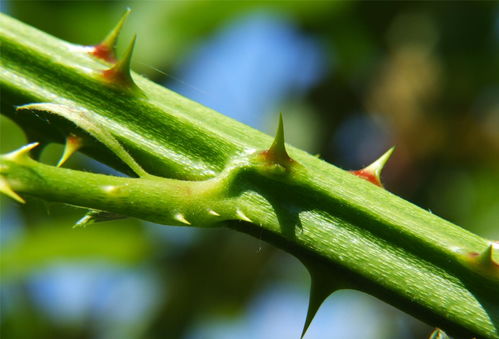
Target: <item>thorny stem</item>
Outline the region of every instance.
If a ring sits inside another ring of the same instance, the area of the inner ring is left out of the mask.
[[[42,143],[63,142],[71,134],[84,139],[82,151],[122,171],[138,174],[140,178],[118,178],[47,166],[26,157],[12,155],[0,157],[2,185],[23,196],[28,195],[170,224],[219,225],[215,220],[225,220],[221,225],[259,236],[263,233],[266,240],[289,251],[303,260],[311,271],[322,272],[323,281],[333,281],[332,277],[345,282],[344,286],[365,291],[459,337],[499,338],[499,286],[494,243],[466,231],[374,185],[295,148],[287,147],[288,162],[279,145],[265,151],[272,142],[269,137],[159,86],[135,74],[131,78],[140,91],[130,91],[118,84],[111,86],[101,75],[110,65],[92,57],[85,48],[61,41],[0,14],[0,41],[3,53],[0,76],[1,89],[10,102],[2,102],[2,112],[14,120],[33,138]],[[46,102],[66,106],[71,111],[83,112],[78,116],[12,110],[13,105]],[[89,120],[97,127],[93,132],[87,129]],[[115,138],[119,147],[109,148]],[[104,129],[112,138],[102,137]],[[320,274],[314,273],[315,279],[321,279]],[[237,166],[240,158],[245,165]],[[138,165],[131,169],[129,163]],[[479,255],[490,252],[490,256]]]

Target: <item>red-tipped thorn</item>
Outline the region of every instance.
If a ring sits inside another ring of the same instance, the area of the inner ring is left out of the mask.
[[[395,148],[396,147],[392,147],[379,158],[374,162],[368,166],[360,170],[352,171],[348,171],[351,173],[376,185],[380,187],[384,187],[381,181],[381,173],[386,163],[389,159]]]
[[[288,169],[295,161],[288,155],[285,145],[284,130],[282,112],[279,117],[279,123],[274,140],[272,144],[269,149],[260,153],[261,155],[267,163],[274,165],[282,166],[281,168],[284,170]]]
[[[131,75],[131,59],[136,39],[136,35],[134,35],[131,42],[129,46],[125,52],[123,57],[113,66],[110,69],[102,71],[102,77],[109,83],[114,86],[119,88],[126,89],[136,90],[140,91],[136,84],[134,82]]]
[[[116,62],[116,47],[117,41],[123,26],[125,22],[131,11],[128,7],[125,12],[120,19],[116,25],[108,34],[101,43],[91,47],[88,53],[98,58],[104,60],[108,62]]]
[[[64,151],[62,156],[57,164],[57,168],[63,165],[73,154],[83,147],[83,140],[82,138],[72,134],[71,134],[66,137],[66,141]]]

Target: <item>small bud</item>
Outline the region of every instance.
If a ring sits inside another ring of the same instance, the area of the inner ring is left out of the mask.
[[[20,203],[25,203],[25,200],[14,191],[11,187],[6,179],[2,177],[0,177],[0,192],[13,199]]]
[[[131,74],[131,59],[136,39],[135,34],[129,46],[125,52],[124,56],[115,64],[110,69],[102,71],[101,75],[107,82],[114,86],[118,88],[131,90],[141,92],[133,80]]]
[[[125,12],[114,28],[110,31],[104,40],[100,43],[94,46],[89,49],[89,54],[90,54],[100,59],[110,62],[116,62],[116,44],[124,23],[129,15],[131,11],[128,7]]]
[[[65,148],[63,154],[60,159],[57,165],[57,167],[59,167],[63,165],[69,158],[72,155],[76,152],[83,147],[83,139],[73,134],[69,134],[66,138]]]
[[[351,173],[376,185],[380,187],[383,187],[381,180],[381,173],[386,163],[396,147],[392,147],[379,158],[374,162],[370,165],[360,170],[352,171],[348,171]]]

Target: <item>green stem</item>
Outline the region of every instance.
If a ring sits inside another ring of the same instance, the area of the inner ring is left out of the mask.
[[[14,111],[11,106],[35,102],[48,102],[68,106],[91,115],[92,122],[109,133],[149,175],[139,178],[120,178],[51,167],[29,159],[4,156],[0,159],[1,175],[14,191],[47,199],[141,218],[167,224],[185,224],[182,218],[196,226],[217,225],[221,219],[224,225],[264,238],[302,258],[325,265],[324,277],[339,276],[351,287],[368,292],[430,323],[457,335],[499,338],[499,280],[493,264],[487,269],[469,253],[485,253],[491,243],[365,181],[295,148],[287,147],[290,161],[280,173],[254,157],[255,151],[267,149],[272,143],[271,138],[136,75],[131,74],[141,93],[120,89],[101,79],[99,74],[110,66],[91,57],[83,48],[64,42],[0,14],[0,41],[2,45],[1,88],[9,102],[3,102],[3,112],[21,125],[28,135],[42,142],[63,142],[68,134],[84,135],[88,142],[82,151],[116,168],[131,173],[126,161],[109,150],[106,143],[89,135],[77,122],[49,114]],[[220,217],[208,212],[215,211]]]

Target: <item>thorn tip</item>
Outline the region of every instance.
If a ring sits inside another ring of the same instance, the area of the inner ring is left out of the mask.
[[[191,225],[191,223],[181,214],[179,213],[174,216],[174,219],[182,223],[187,225]]]
[[[107,35],[102,42],[92,47],[89,52],[92,55],[100,59],[110,62],[115,62],[116,58],[116,46],[118,38],[121,32],[123,26],[131,11],[130,8],[127,8],[114,28]]]
[[[220,216],[220,214],[213,210],[209,210],[208,213],[211,215],[218,217]]]
[[[61,166],[76,152],[83,147],[83,139],[73,134],[71,134],[66,137],[66,141],[64,150],[63,154],[60,159],[56,166],[56,167],[60,167]]]
[[[245,215],[242,211],[238,209],[236,212],[236,214],[239,218],[241,220],[249,222],[253,222],[249,217]]]
[[[137,91],[139,89],[133,80],[131,73],[131,60],[136,40],[136,35],[134,35],[128,47],[124,53],[123,57],[119,60],[110,68],[101,72],[102,76],[109,83],[118,87],[131,89]]]
[[[29,144],[28,144],[16,150],[5,155],[4,154],[4,158],[15,161],[17,160],[17,161],[29,158],[29,152],[40,144],[39,142],[34,142]]]
[[[279,165],[281,169],[285,171],[291,166],[294,161],[288,154],[285,146],[284,127],[283,122],[282,113],[280,113],[278,126],[274,140],[272,144],[269,149],[260,153],[264,157],[265,161],[271,164]],[[282,172],[278,168],[276,172]]]
[[[384,187],[381,180],[381,173],[385,165],[391,156],[396,147],[392,147],[370,165],[362,169],[354,171],[349,172],[353,174],[374,184],[380,187]]]

